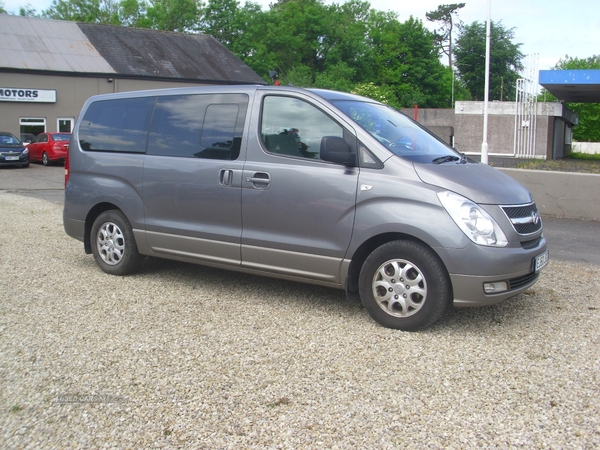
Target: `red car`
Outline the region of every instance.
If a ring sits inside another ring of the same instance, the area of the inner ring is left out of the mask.
[[[64,162],[66,158],[70,140],[71,133],[40,133],[28,146],[30,161],[40,161],[46,166],[56,162]]]

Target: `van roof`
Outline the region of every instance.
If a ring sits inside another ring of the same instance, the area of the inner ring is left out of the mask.
[[[307,90],[329,101],[338,100],[349,100],[362,101],[369,100],[375,102],[375,100],[370,99],[357,95],[344,92],[322,89],[309,89]]]
[[[97,95],[90,97],[88,102],[100,99],[141,97],[157,95],[169,95],[201,93],[251,93],[258,89],[263,90],[268,90],[272,92],[305,92],[320,97],[328,102],[337,100],[370,102],[379,103],[374,100],[353,94],[343,92],[324,89],[303,88],[292,86],[284,86],[278,87],[267,85],[219,85],[209,85],[205,86],[177,87],[138,91],[127,91],[123,92]]]

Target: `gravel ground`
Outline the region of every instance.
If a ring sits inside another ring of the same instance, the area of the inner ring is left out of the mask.
[[[0,192],[0,401],[0,447],[11,449],[94,448],[483,448],[600,448],[600,350],[599,346],[600,267],[551,261],[537,285],[522,295],[490,308],[449,310],[440,322],[425,332],[409,333],[384,329],[371,320],[362,308],[347,305],[343,292],[154,259],[138,274],[127,277],[109,276],[100,271],[80,243],[63,234],[61,205]]]

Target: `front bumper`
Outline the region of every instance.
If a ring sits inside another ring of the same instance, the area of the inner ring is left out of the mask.
[[[532,271],[519,276],[508,275],[497,277],[491,277],[460,275],[450,275],[454,291],[454,296],[453,305],[456,307],[470,307],[485,306],[497,303],[517,295],[521,293],[536,283],[541,272]],[[498,282],[505,282],[509,289],[500,293],[490,294],[484,292],[484,283],[496,283]]]
[[[8,160],[7,161],[6,156],[0,155],[0,166],[20,166],[25,165],[29,163],[29,156],[27,155],[23,157],[19,157],[19,159],[17,160]]]
[[[544,237],[540,236],[533,248],[518,246],[497,248],[469,245],[462,249],[442,249],[440,254],[448,269],[452,285],[454,298],[453,303],[456,307],[484,306],[500,302],[521,293],[533,285],[538,279],[541,272],[547,263],[547,246]],[[494,292],[485,292],[484,285],[493,283],[505,287]],[[536,260],[539,266],[536,269]]]

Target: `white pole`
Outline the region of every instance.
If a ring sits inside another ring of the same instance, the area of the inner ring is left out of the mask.
[[[491,0],[488,0],[488,15],[486,29],[486,48],[485,71],[484,101],[483,133],[483,140],[481,148],[481,162],[484,164],[488,164],[488,144],[487,140],[488,130],[488,109],[489,87],[489,76],[490,54],[491,28]]]

